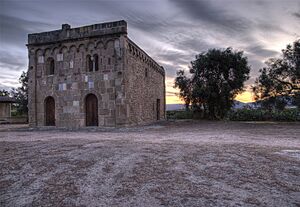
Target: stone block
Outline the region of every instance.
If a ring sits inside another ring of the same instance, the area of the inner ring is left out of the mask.
[[[109,109],[100,109],[99,112],[100,115],[109,115]]]
[[[114,92],[114,88],[107,88],[107,93],[113,93]]]
[[[114,118],[105,118],[105,121],[104,126],[111,127],[115,127],[115,125],[116,123]]]

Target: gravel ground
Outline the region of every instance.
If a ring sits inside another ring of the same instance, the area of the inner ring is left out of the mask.
[[[300,123],[268,123],[180,121],[172,122],[168,121],[149,126],[120,129],[98,129],[92,128],[70,131],[63,129],[45,129],[33,130],[24,125],[0,125],[0,206],[147,206],[151,207],[160,206],[260,206],[300,206]]]

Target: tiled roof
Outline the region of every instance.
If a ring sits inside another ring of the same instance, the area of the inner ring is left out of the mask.
[[[13,103],[17,101],[13,98],[6,96],[0,96],[0,103]]]

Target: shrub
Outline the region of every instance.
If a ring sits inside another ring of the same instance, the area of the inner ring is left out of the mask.
[[[296,109],[285,109],[281,111],[274,110],[272,111],[267,110],[263,109],[239,109],[235,110],[231,110],[227,115],[226,119],[232,121],[300,121],[300,111]],[[167,119],[203,119],[203,113],[194,111],[184,111],[180,110],[178,111],[167,111]]]
[[[181,111],[177,110],[179,111],[167,111],[167,119],[192,119],[193,117],[193,112],[191,111]]]
[[[228,117],[227,118],[232,121],[300,121],[300,112],[296,109],[287,109],[280,111],[275,110],[271,111],[266,110],[262,109],[239,109],[237,110],[233,110],[228,113]]]

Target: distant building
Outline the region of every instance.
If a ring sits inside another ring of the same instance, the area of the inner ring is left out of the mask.
[[[7,96],[0,96],[0,122],[8,122],[11,116],[11,104],[16,102],[15,101],[14,99]]]
[[[116,127],[149,123],[165,118],[165,72],[163,68],[127,37],[127,23],[123,21],[116,21],[75,28],[71,28],[69,24],[63,24],[62,29],[53,31],[28,35],[29,71],[29,126],[53,126],[74,128],[88,126],[99,126]]]

